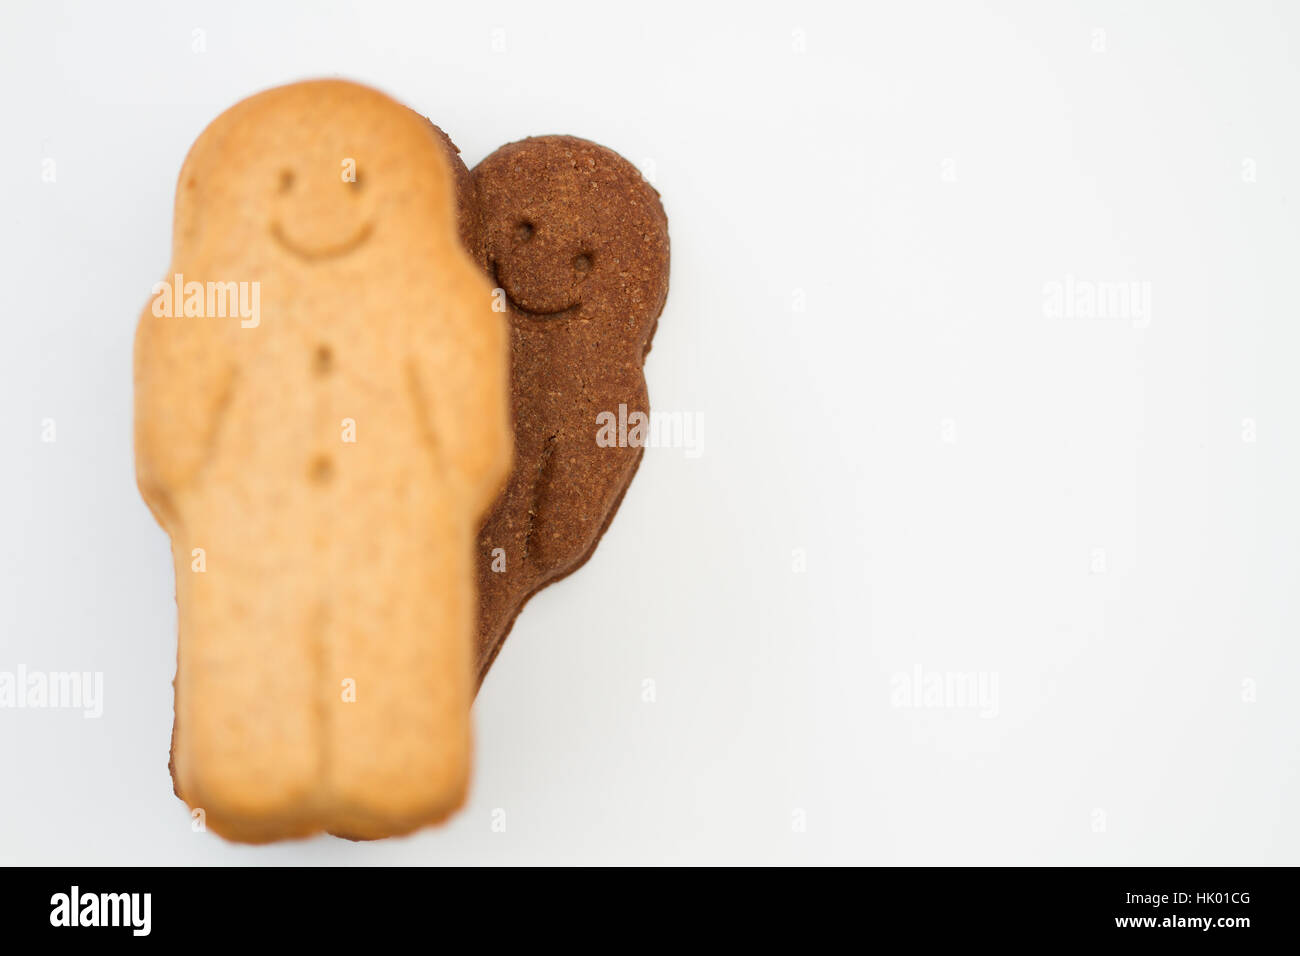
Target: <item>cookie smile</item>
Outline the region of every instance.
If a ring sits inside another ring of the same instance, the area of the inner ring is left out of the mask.
[[[372,231],[371,223],[366,223],[351,237],[343,242],[317,247],[309,247],[296,242],[287,235],[279,222],[275,221],[271,225],[270,234],[281,246],[294,255],[306,261],[317,261],[335,258],[348,254],[363,245],[368,239]]]
[[[494,258],[491,262],[492,277],[496,287],[502,289],[510,303],[516,310],[531,317],[542,318],[552,318],[564,316],[577,311],[581,306],[581,300],[575,301],[571,304],[554,310],[536,310],[527,308],[520,303],[506,283],[501,279],[498,263]]]

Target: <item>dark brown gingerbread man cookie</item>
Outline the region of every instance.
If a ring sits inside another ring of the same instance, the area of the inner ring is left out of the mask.
[[[484,520],[478,539],[479,620],[476,665],[480,683],[525,603],[536,591],[576,570],[590,557],[618,507],[641,459],[642,446],[597,443],[599,414],[650,412],[642,366],[667,295],[669,260],[668,224],[657,193],[628,161],[605,147],[571,136],[534,137],[502,147],[469,172],[450,137],[434,125],[456,176],[462,241],[492,279],[511,324],[511,394],[516,460],[507,485]]]
[[[529,138],[500,148],[472,170],[472,184],[480,216],[483,261],[508,309],[511,324],[512,406],[516,446],[514,468],[507,485],[485,520],[479,536],[479,615],[478,678],[482,680],[525,602],[537,591],[577,569],[590,557],[620,502],[641,460],[642,446],[597,443],[599,414],[650,413],[642,365],[667,295],[669,264],[668,223],[658,196],[633,165],[611,150],[568,135]]]

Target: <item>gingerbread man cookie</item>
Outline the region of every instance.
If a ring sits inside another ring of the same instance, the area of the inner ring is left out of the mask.
[[[510,324],[511,396],[516,448],[515,470],[479,532],[477,562],[479,594],[478,677],[481,682],[525,602],[537,591],[579,568],[592,554],[639,465],[644,448],[638,441],[601,441],[601,420],[650,412],[642,366],[667,295],[669,263],[667,222],[658,194],[629,162],[605,147],[569,135],[529,138],[500,148],[472,170],[472,200],[480,214],[483,267],[504,299]]]
[[[509,471],[511,456],[506,318],[493,311],[490,285],[462,246],[453,176],[444,145],[422,118],[377,91],[337,80],[284,86],[247,99],[217,118],[197,140],[182,169],[177,192],[173,257],[168,276],[185,308],[151,303],[139,322],[135,350],[137,472],[142,494],[173,542],[179,627],[173,772],[177,793],[223,837],[258,842],[327,831],[363,839],[401,833],[444,818],[464,801],[470,758],[469,712],[475,685],[474,535]],[[206,314],[232,295],[241,295],[238,317]]]

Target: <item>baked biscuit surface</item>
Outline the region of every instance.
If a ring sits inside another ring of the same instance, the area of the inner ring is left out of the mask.
[[[472,170],[474,198],[481,217],[482,265],[507,303],[511,342],[511,398],[516,447],[515,468],[478,534],[479,617],[478,678],[481,682],[526,600],[542,588],[577,569],[591,555],[626,491],[645,449],[634,443],[603,444],[597,441],[599,416],[650,412],[642,365],[667,295],[669,264],[668,223],[657,193],[628,161],[605,147],[569,135],[530,138],[498,149]]]
[[[154,302],[139,321],[135,348],[137,474],[142,494],[173,542],[179,625],[173,770],[177,792],[218,834],[261,842],[325,830],[362,838],[402,833],[444,817],[462,803],[468,778],[474,642],[473,534],[510,468],[506,328],[491,308],[491,289],[459,243],[452,178],[442,146],[422,119],[378,92],[340,81],[317,81],[267,91],[232,107],[200,136],[185,163],[178,186],[171,276],[199,285],[247,283],[257,317],[158,315]]]

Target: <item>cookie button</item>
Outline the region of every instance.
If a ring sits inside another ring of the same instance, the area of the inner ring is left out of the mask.
[[[309,466],[308,473],[309,480],[315,484],[327,484],[333,478],[334,468],[332,460],[327,455],[320,455],[313,459]]]
[[[322,344],[317,347],[313,354],[312,364],[313,372],[318,376],[326,376],[333,370],[334,364],[334,358],[332,349],[327,345]]]

